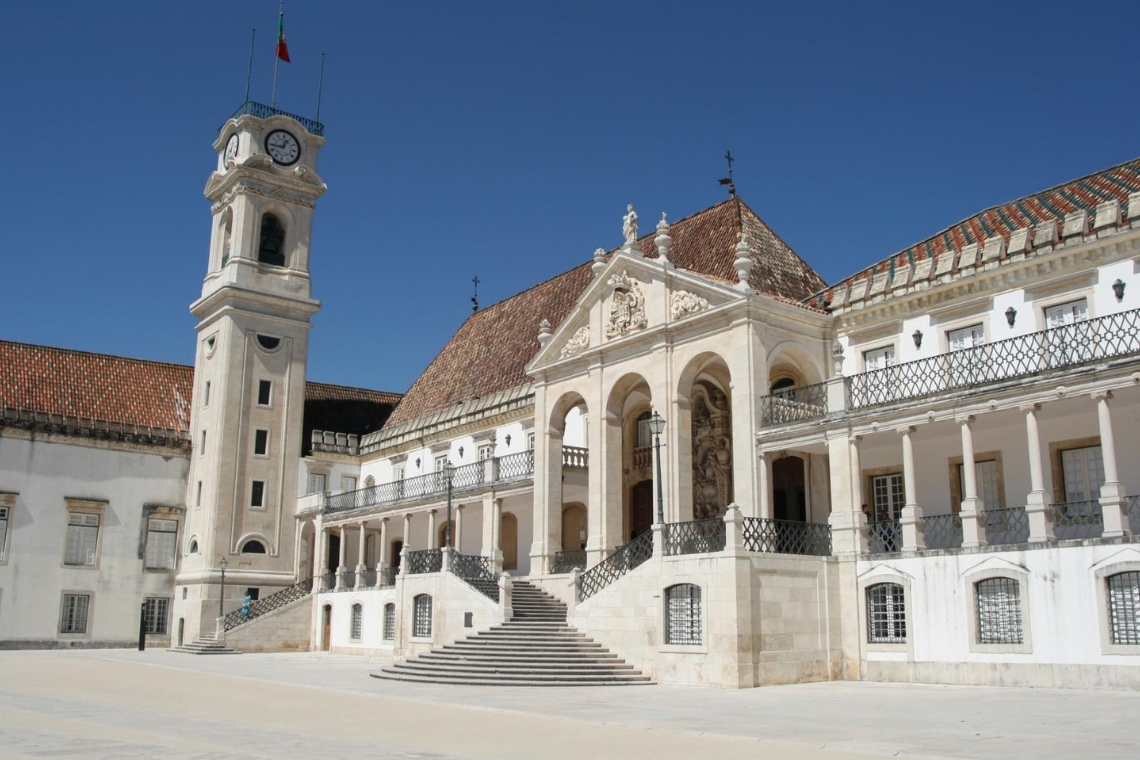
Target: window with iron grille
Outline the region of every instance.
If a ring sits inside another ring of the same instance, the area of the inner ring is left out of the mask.
[[[1131,571],[1109,576],[1107,582],[1109,620],[1112,644],[1120,645],[1140,645],[1140,572]]]
[[[95,565],[98,542],[98,537],[100,518],[99,514],[70,512],[66,540],[65,565]]]
[[[144,621],[146,635],[165,635],[169,633],[168,621],[169,599],[164,597],[148,597],[145,602]]]
[[[394,639],[395,631],[395,603],[389,603],[384,605],[382,636],[383,640],[390,641]]]
[[[420,594],[414,597],[413,604],[413,628],[412,635],[416,637],[430,637],[432,625],[432,599],[430,595],[426,594]]]
[[[8,530],[8,507],[0,507],[0,562],[6,558],[6,542]]]
[[[977,627],[977,644],[1022,644],[1024,640],[1021,611],[1020,586],[1016,579],[1003,577],[982,580],[975,584],[976,613]]]
[[[352,605],[351,610],[351,615],[350,638],[353,640],[360,640],[362,636],[362,622],[363,612],[361,604],[357,603]]]
[[[701,588],[693,584],[679,584],[666,589],[666,628],[665,643],[677,645],[698,645],[702,643],[701,620]]]
[[[889,644],[906,643],[906,624],[904,590],[902,585],[894,583],[880,583],[868,587],[866,591],[866,608],[868,631],[868,643],[885,643]]]
[[[87,630],[90,599],[90,594],[64,594],[60,624],[60,632],[68,634],[85,634]]]
[[[146,569],[173,569],[175,565],[177,531],[178,523],[174,520],[151,518],[148,522],[148,528],[144,564]]]

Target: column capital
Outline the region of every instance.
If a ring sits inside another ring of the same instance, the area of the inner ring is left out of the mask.
[[[1019,410],[1025,413],[1032,413],[1039,412],[1042,407],[1041,403],[1033,402],[1035,403],[1025,403],[1018,406]]]
[[[961,415],[955,415],[954,419],[957,424],[964,425],[970,425],[976,421],[976,416],[972,414],[963,414]]]
[[[1112,390],[1099,390],[1091,393],[1090,396],[1094,401],[1106,401],[1110,400],[1114,397]]]
[[[916,426],[904,426],[897,429],[896,433],[902,436],[913,434],[916,430]]]
[[[389,517],[382,517],[380,521],[382,525],[386,525],[389,521]]]

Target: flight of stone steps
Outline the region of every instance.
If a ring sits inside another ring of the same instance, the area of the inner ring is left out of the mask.
[[[442,645],[428,652],[394,664],[371,675],[384,679],[431,683],[531,686],[592,686],[649,684],[651,680],[581,632],[567,625],[565,605],[529,583],[515,581],[512,596],[513,616],[510,621],[451,644]]]
[[[212,655],[239,654],[241,653],[227,647],[222,643],[217,641],[214,633],[203,634],[203,635],[195,641],[181,646],[172,647],[167,651],[200,655]]]

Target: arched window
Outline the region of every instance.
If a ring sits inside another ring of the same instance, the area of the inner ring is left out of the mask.
[[[976,635],[978,644],[1022,644],[1024,637],[1022,623],[1020,591],[1019,582],[1014,578],[996,577],[980,581],[975,584],[976,619],[977,623]]]
[[[279,266],[285,266],[284,252],[285,230],[279,219],[273,214],[267,213],[262,216],[258,254],[258,262]]]
[[[246,542],[245,542],[240,551],[241,554],[266,554],[266,547],[260,540],[252,539]]]
[[[228,207],[223,213],[221,224],[221,249],[220,266],[223,267],[227,264],[230,258],[232,241],[232,210]]]
[[[390,641],[394,640],[395,632],[395,604],[390,602],[384,605],[383,618],[382,639],[386,641]]]
[[[894,644],[906,642],[906,624],[904,590],[902,585],[895,583],[879,583],[866,588],[866,606],[868,643],[883,643]]]
[[[666,589],[666,616],[665,643],[675,645],[698,645],[702,643],[701,613],[701,588],[693,584],[677,584]]]
[[[363,609],[361,603],[354,603],[351,608],[350,635],[350,640],[359,641],[362,637],[362,625]]]
[[[652,436],[649,424],[651,417],[651,413],[647,411],[639,415],[636,422],[637,428],[637,440],[636,447],[643,448],[652,446]]]
[[[1107,592],[1111,643],[1118,645],[1140,645],[1140,571],[1128,571],[1107,577]]]
[[[412,635],[415,637],[430,637],[432,630],[432,597],[427,594],[419,594],[414,597],[413,604],[413,626]]]
[[[196,539],[192,539],[189,544],[188,550],[188,554],[199,554],[199,548],[198,543]]]
[[[365,478],[364,485],[367,488],[371,488],[375,486],[375,479],[373,475],[369,475]]]
[[[770,387],[770,393],[775,393],[782,390],[795,387],[796,381],[790,377],[784,377],[773,382]]]

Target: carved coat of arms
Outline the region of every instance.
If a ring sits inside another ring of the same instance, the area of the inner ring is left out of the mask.
[[[605,335],[610,338],[623,336],[647,326],[644,297],[636,280],[632,280],[624,271],[619,274],[611,276],[607,282],[614,290],[611,298],[608,318],[605,328]]]

